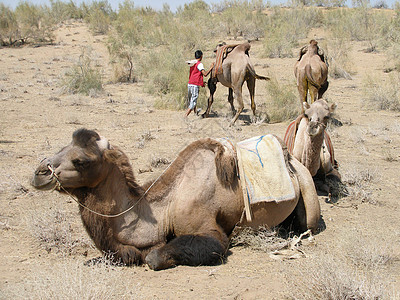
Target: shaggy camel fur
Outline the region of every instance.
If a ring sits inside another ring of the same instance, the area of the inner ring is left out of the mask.
[[[297,119],[298,126],[293,143],[289,140],[290,131],[288,127],[284,140],[288,147],[289,152],[307,168],[313,177],[314,177],[318,174],[324,177],[327,175],[333,175],[340,179],[340,175],[337,169],[337,164],[333,157],[333,148],[329,136],[324,132],[328,121],[336,107],[336,104],[332,104],[328,105],[326,101],[321,99],[310,105],[305,101],[304,104],[305,113]]]
[[[295,63],[294,73],[297,80],[297,85],[303,114],[304,110],[302,103],[307,101],[307,94],[309,91],[310,97],[310,104],[321,98],[327,89],[329,84],[327,80],[328,72],[328,67],[326,63],[322,49],[318,48],[318,44],[315,40],[311,40],[308,46],[304,47],[300,50],[300,59]]]
[[[184,149],[175,160],[153,184],[137,185],[128,157],[118,148],[110,145],[108,141],[93,131],[81,129],[74,132],[72,142],[52,157],[42,161],[35,172],[32,183],[35,188],[44,190],[56,188],[61,192],[67,192],[76,197],[81,205],[80,212],[84,226],[97,247],[102,251],[115,253],[115,258],[120,259],[126,264],[139,264],[146,262],[154,271],[182,264],[194,266],[201,265],[211,265],[220,263],[229,245],[229,236],[234,228],[240,221],[244,208],[243,197],[238,176],[236,172],[236,160],[234,152],[225,149],[221,143],[212,139],[202,139],[194,142]],[[285,151],[288,170],[295,187],[296,198],[282,203],[271,202],[254,209],[254,220],[271,227],[280,224],[292,214],[296,214],[301,230],[316,229],[320,216],[320,207],[312,179],[306,168]],[[97,216],[93,211],[114,217]]]
[[[234,124],[243,110],[244,106],[242,92],[243,83],[246,81],[250,96],[252,113],[255,119],[256,111],[256,105],[254,100],[256,79],[265,80],[269,80],[269,78],[256,74],[256,73],[249,57],[250,43],[244,43],[234,47],[230,52],[228,52],[222,63],[222,73],[218,72],[218,74],[212,75],[208,81],[208,87],[210,91],[210,96],[208,99],[208,105],[206,110],[202,116],[204,117],[208,117],[213,101],[213,96],[216,90],[216,85],[218,81],[223,85],[229,88],[228,100],[231,106],[233,116],[230,125]],[[236,111],[233,103],[234,97],[238,104],[238,109]],[[222,45],[218,45],[216,52]]]

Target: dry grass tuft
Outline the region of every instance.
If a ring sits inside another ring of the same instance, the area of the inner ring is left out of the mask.
[[[157,137],[153,136],[153,135],[150,130],[142,134],[141,135],[137,140],[139,140],[138,141],[136,145],[137,148],[142,149],[144,148],[146,143],[149,141],[153,140]]]
[[[280,237],[279,236],[277,231],[268,229],[268,228],[262,226],[257,229],[258,230],[247,227],[236,227],[232,235],[231,242],[232,247],[240,246],[244,247],[248,247],[253,250],[268,252],[279,250],[288,246],[290,243],[289,241]]]
[[[288,279],[289,289],[291,292],[290,298],[295,299],[339,299],[352,299],[356,300],[367,299],[382,299],[385,294],[385,288],[376,279],[366,276],[345,264],[342,260],[331,255],[327,254],[322,257],[315,257],[311,260],[301,265],[299,276],[289,277]]]
[[[381,237],[373,239],[362,234],[362,232],[355,230],[346,230],[342,232],[342,239],[335,243],[339,248],[326,252],[322,252],[315,256],[311,257],[306,261],[299,261],[300,266],[296,265],[288,278],[288,285],[291,292],[291,298],[297,299],[392,299],[393,295],[394,286],[391,286],[394,281],[387,277],[387,269],[394,261],[399,259],[395,254],[395,247],[392,242]]]
[[[2,296],[8,299],[140,299],[140,288],[139,284],[126,285],[126,276],[132,276],[132,269],[118,267],[114,264],[111,256],[100,259],[96,265],[86,266],[80,261],[73,261],[65,259],[51,266],[51,268],[44,271],[31,272],[21,286],[16,285],[2,291]]]
[[[157,168],[161,168],[165,166],[170,164],[171,163],[167,158],[159,157],[152,157],[151,162],[151,166]]]
[[[68,217],[66,212],[55,205],[51,208],[47,210],[37,210],[27,221],[28,228],[31,228],[33,235],[38,241],[41,247],[43,247],[48,253],[53,252],[68,255],[72,255],[80,253],[84,253],[89,249],[95,247],[87,237],[82,237],[75,233],[71,224],[68,220]]]
[[[400,74],[396,72],[396,74],[391,74],[387,81],[382,81],[382,78],[375,78],[369,77],[365,80],[364,87],[364,93],[366,96],[368,101],[379,110],[385,110],[400,111]]]
[[[372,197],[372,192],[371,183],[379,179],[379,177],[376,170],[371,170],[367,168],[363,168],[358,166],[350,166],[342,172],[342,181],[346,187],[348,200],[354,201],[358,203],[362,203],[377,204],[377,200]]]

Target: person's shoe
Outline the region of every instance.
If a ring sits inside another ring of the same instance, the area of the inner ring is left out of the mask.
[[[199,112],[200,113],[202,109],[200,108],[199,107],[196,111],[196,115],[199,116]]]

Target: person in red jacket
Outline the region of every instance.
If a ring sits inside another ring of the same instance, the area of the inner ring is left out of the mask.
[[[201,62],[203,55],[202,50],[196,50],[195,55],[196,60],[192,62],[194,63],[190,68],[189,74],[188,89],[188,104],[189,102],[188,108],[185,114],[186,118],[193,110],[197,115],[199,111],[196,108],[197,104],[197,100],[199,95],[199,88],[204,86],[204,82],[203,77],[206,77],[211,71],[214,65],[214,62],[208,71],[205,71],[204,66]]]

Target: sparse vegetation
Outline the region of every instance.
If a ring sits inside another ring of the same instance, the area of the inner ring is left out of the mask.
[[[365,168],[354,166],[352,166],[346,170],[341,170],[342,176],[342,180],[346,189],[343,193],[351,203],[352,202],[358,204],[362,203],[377,204],[377,200],[373,197],[372,193],[372,189],[370,187],[371,182],[378,180],[378,175],[375,171]]]
[[[390,74],[390,75],[387,81],[382,81],[382,78],[376,78],[368,77],[365,82],[364,85],[365,92],[368,102],[380,110],[385,110],[400,111],[400,74],[398,73]]]
[[[65,93],[74,94],[78,93],[86,95],[95,95],[97,92],[102,90],[102,76],[99,67],[93,66],[94,62],[91,56],[91,49],[83,49],[78,61],[71,69],[67,71],[62,79],[62,88]]]
[[[293,48],[298,46],[298,41],[306,37],[310,29],[321,26],[323,21],[323,16],[320,10],[315,9],[315,8],[283,10],[275,7],[272,14],[268,17],[268,21],[266,25],[266,28],[264,44],[265,53],[267,57],[278,57],[280,58],[293,56]]]
[[[234,232],[231,239],[231,246],[233,247],[237,246],[248,247],[254,250],[266,252],[270,252],[275,250],[279,250],[289,245],[290,241],[279,236],[278,231],[269,229],[265,227],[261,226],[257,230],[252,228],[244,227],[237,227]]]
[[[281,122],[291,120],[298,116],[300,112],[298,96],[294,85],[282,85],[275,79],[271,79],[267,85],[267,90],[268,98],[265,103],[265,109],[268,115],[270,123]]]
[[[91,241],[87,238],[79,237],[81,236],[75,234],[70,221],[67,217],[67,213],[57,205],[54,205],[54,207],[48,210],[37,212],[27,220],[28,226],[31,230],[33,235],[37,240],[41,247],[43,247],[47,252],[60,253],[63,255],[72,255],[81,254],[89,249],[95,248]]]

